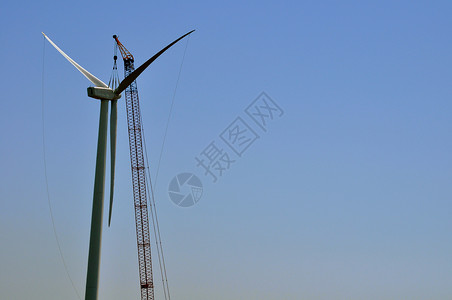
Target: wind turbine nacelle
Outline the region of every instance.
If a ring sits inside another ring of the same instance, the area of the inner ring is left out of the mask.
[[[88,96],[96,99],[103,100],[116,100],[120,98],[122,98],[121,97],[120,93],[119,95],[115,94],[113,90],[109,88],[99,87],[88,87],[87,90]]]

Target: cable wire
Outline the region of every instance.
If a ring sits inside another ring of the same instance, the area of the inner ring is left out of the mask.
[[[42,74],[41,101],[41,108],[42,130],[42,142],[44,170],[47,199],[51,221],[54,235],[58,249],[65,271],[70,282],[79,300],[81,300],[81,298],[70,275],[62,250],[61,246],[57,232],[50,198],[47,170],[46,152],[45,141],[45,134],[44,101],[45,97],[44,90],[45,83],[44,79],[45,71],[45,44],[46,42],[43,36],[44,45],[43,43],[43,51]]]
[[[149,204],[151,217],[156,244],[156,247],[159,264],[159,268],[162,282],[162,286],[165,300],[168,300],[169,293],[168,284],[167,278],[165,277],[166,273],[163,270],[167,268],[164,265],[163,255],[163,251],[161,241],[158,237],[160,236],[159,231],[157,234],[158,223],[158,219],[156,219],[155,205],[153,209],[152,203],[153,201],[153,187],[151,181],[151,176],[149,168],[149,164],[146,151],[145,153],[146,159],[147,184],[150,188],[147,189],[147,195],[150,203]],[[146,150],[146,145],[143,138],[144,147]]]
[[[141,114],[140,116],[142,127],[144,149],[146,161],[146,170],[148,174],[148,183],[149,189],[147,189],[149,201],[151,217],[153,224],[153,229],[155,238],[160,270],[162,279],[163,288],[165,299],[171,300],[168,281],[165,261],[164,256],[158,219],[156,206],[155,203],[155,196],[154,189],[152,184],[150,168],[145,136],[144,127]],[[156,174],[154,182],[154,186],[156,186],[156,183],[160,166],[165,143],[174,104],[179,81],[188,45],[189,38],[188,38],[179,70],[175,88],[172,99],[169,113],[166,124],[162,146],[160,151]]]
[[[160,232],[158,221],[157,213],[155,203],[154,191],[152,183],[149,162],[145,137],[144,129],[142,124],[143,140],[144,148],[145,152],[146,164],[147,179],[148,179],[147,183],[149,187],[147,190],[149,202],[151,217],[153,225],[153,229],[156,242],[157,255],[158,255],[160,273],[162,278],[162,282],[165,299],[170,299],[170,296],[165,263],[164,258]]]
[[[160,150],[159,158],[154,182],[157,187],[157,181],[159,173],[162,156],[166,140],[168,130],[170,121],[172,114],[174,104],[177,90],[181,73],[183,64],[185,59],[186,52],[190,38],[189,34],[186,44],[184,51],[184,52],[177,79],[175,88],[174,90],[172,99],[170,109],[167,120],[163,139],[162,146]]]

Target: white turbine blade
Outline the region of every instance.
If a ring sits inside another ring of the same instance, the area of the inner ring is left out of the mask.
[[[58,51],[73,65],[89,80],[96,86],[99,87],[103,87],[108,88],[108,85],[107,85],[96,77],[90,73],[73,60],[66,54],[51,40],[42,32],[44,36],[55,48]]]

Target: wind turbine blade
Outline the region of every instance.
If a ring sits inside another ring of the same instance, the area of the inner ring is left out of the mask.
[[[112,213],[113,198],[114,192],[115,169],[116,146],[116,142],[117,120],[117,100],[112,100],[111,103],[110,127],[110,134],[111,166],[111,171],[110,196],[109,217],[108,222],[108,226],[110,226]]]
[[[99,87],[103,87],[108,88],[108,85],[107,85],[82,67],[72,59],[66,54],[48,37],[42,32],[42,33],[46,39],[50,42],[53,47],[58,51],[73,65],[89,80],[96,86]]]
[[[185,37],[195,31],[196,30],[193,30],[189,32],[180,37],[165,47],[144,63],[138,68],[123,80],[115,90],[114,93],[118,95],[130,85],[148,66],[156,59],[167,50],[172,46]]]

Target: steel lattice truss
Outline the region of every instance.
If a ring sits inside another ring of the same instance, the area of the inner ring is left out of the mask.
[[[125,91],[128,131],[130,150],[132,174],[133,192],[136,223],[139,269],[141,292],[141,300],[154,300],[154,289],[152,269],[150,237],[148,215],[145,170],[142,141],[141,122],[138,93],[136,81],[134,81]],[[134,71],[134,62],[130,58],[124,61],[125,78]]]

